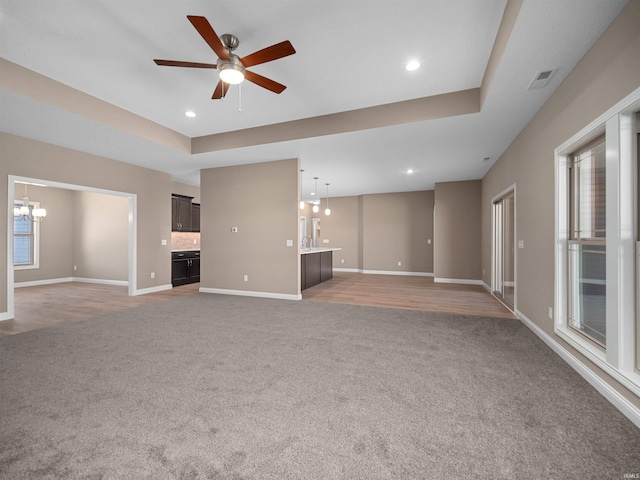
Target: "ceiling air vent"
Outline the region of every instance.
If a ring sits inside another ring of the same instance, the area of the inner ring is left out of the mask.
[[[527,90],[539,89],[545,87],[558,69],[552,69],[554,70],[539,71],[535,76],[529,85]]]

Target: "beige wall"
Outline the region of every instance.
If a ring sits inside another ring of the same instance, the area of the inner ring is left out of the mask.
[[[73,192],[74,201],[73,216],[73,265],[77,266],[77,270],[73,271],[73,276],[79,278],[122,281],[128,281],[128,225],[129,203],[127,198],[90,192],[78,192]]]
[[[433,242],[429,245],[428,240],[433,238],[433,217],[434,191],[419,191],[330,198],[331,216],[324,215],[325,199],[322,199],[320,212],[313,214],[308,206],[301,215],[307,215],[309,232],[311,232],[311,222],[313,217],[321,219],[320,247],[341,247],[341,251],[333,253],[334,268],[339,268],[375,271],[429,273],[433,273]],[[324,243],[325,238],[329,240],[328,244]]]
[[[483,280],[489,284],[491,269],[491,198],[511,185],[516,184],[516,228],[518,240],[524,241],[524,249],[517,249],[517,309],[636,405],[640,407],[640,400],[598,369],[553,333],[553,322],[548,316],[548,308],[554,305],[554,149],[640,86],[640,1],[632,0],[578,64],[557,90],[495,164],[483,179],[482,202],[482,266],[485,270]]]
[[[311,233],[312,218],[316,217],[322,220],[318,247],[339,247],[343,250],[333,252],[333,268],[358,269],[362,268],[358,262],[358,254],[360,234],[359,220],[359,206],[358,197],[336,197],[330,199],[331,215],[327,216],[323,213],[326,207],[324,199],[321,203],[320,213],[315,214],[311,213],[311,209],[306,208],[310,214],[307,218],[308,229]],[[327,245],[324,240],[330,240]]]
[[[51,187],[41,187],[28,185],[28,195],[31,201],[39,201],[42,207],[47,209],[47,216],[40,226],[40,256],[39,269],[14,270],[14,279],[16,283],[69,278],[76,277],[94,279],[128,281],[128,202],[127,198]],[[24,193],[24,186],[16,183],[15,198],[20,201]],[[73,270],[73,265],[77,265],[77,270]]]
[[[20,269],[14,271],[14,282],[18,283],[67,278],[73,276],[72,268],[73,248],[73,214],[73,192],[68,190],[49,187],[41,187],[29,185],[27,190],[30,201],[39,202],[41,207],[47,209],[47,217],[37,226],[40,230],[40,244],[39,269]],[[15,199],[21,201],[24,194],[24,184],[15,184]]]
[[[193,197],[192,203],[200,203],[200,187],[182,183],[180,182],[172,181],[171,192],[176,194]]]
[[[400,271],[404,272],[433,273],[433,242],[430,246],[427,241],[433,236],[433,192],[417,192],[389,193],[363,196],[362,205],[363,220],[362,225],[363,257],[362,270]]]
[[[299,205],[299,163],[297,159],[201,170],[201,288],[246,291],[299,296],[299,260],[298,237],[300,210]],[[249,275],[249,282],[243,282],[243,275]],[[286,240],[292,240],[293,246],[286,246]],[[232,233],[232,227],[238,227],[238,233]]]
[[[435,190],[434,241],[434,278],[439,279],[472,280],[478,281],[481,277],[481,252],[480,243],[481,221],[481,210],[480,205],[482,184],[480,180],[455,182],[436,183]]]
[[[2,157],[0,164],[0,198],[8,199],[8,175],[13,175],[115,191],[137,194],[137,290],[170,285],[170,267],[171,177],[167,174],[64,148],[0,132],[0,150]],[[0,316],[7,311],[7,209],[0,209],[0,224],[2,228],[0,236],[0,265]],[[168,246],[161,246],[161,239],[167,239]],[[150,272],[155,272],[155,279],[150,278]]]

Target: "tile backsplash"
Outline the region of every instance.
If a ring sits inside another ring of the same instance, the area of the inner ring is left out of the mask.
[[[171,232],[171,247],[172,251],[177,250],[200,250],[200,232]]]

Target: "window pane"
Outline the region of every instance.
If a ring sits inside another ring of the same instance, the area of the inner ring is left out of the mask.
[[[33,249],[32,248],[32,236],[14,236],[14,265],[29,265],[33,263],[32,258]]]
[[[573,188],[574,196],[574,217],[573,221],[574,229],[573,239],[604,238],[606,233],[606,213],[605,142],[603,138],[602,140],[578,152],[574,156]]]
[[[32,222],[28,220],[24,220],[22,216],[18,217],[14,217],[14,234],[32,234]]]
[[[586,245],[571,242],[569,246],[569,257],[570,305],[569,320],[570,326],[576,329],[593,340],[604,346],[606,341],[606,257],[604,245]]]
[[[34,243],[35,239],[34,234],[34,225],[30,220],[26,220],[22,216],[14,217],[14,266],[34,265]],[[24,205],[21,201],[13,205],[19,208]],[[33,210],[33,205],[29,205],[29,211]]]

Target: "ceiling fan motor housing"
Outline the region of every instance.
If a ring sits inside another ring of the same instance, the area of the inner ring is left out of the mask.
[[[239,40],[235,35],[226,33],[219,38],[225,47],[230,52],[236,49],[239,45]]]

